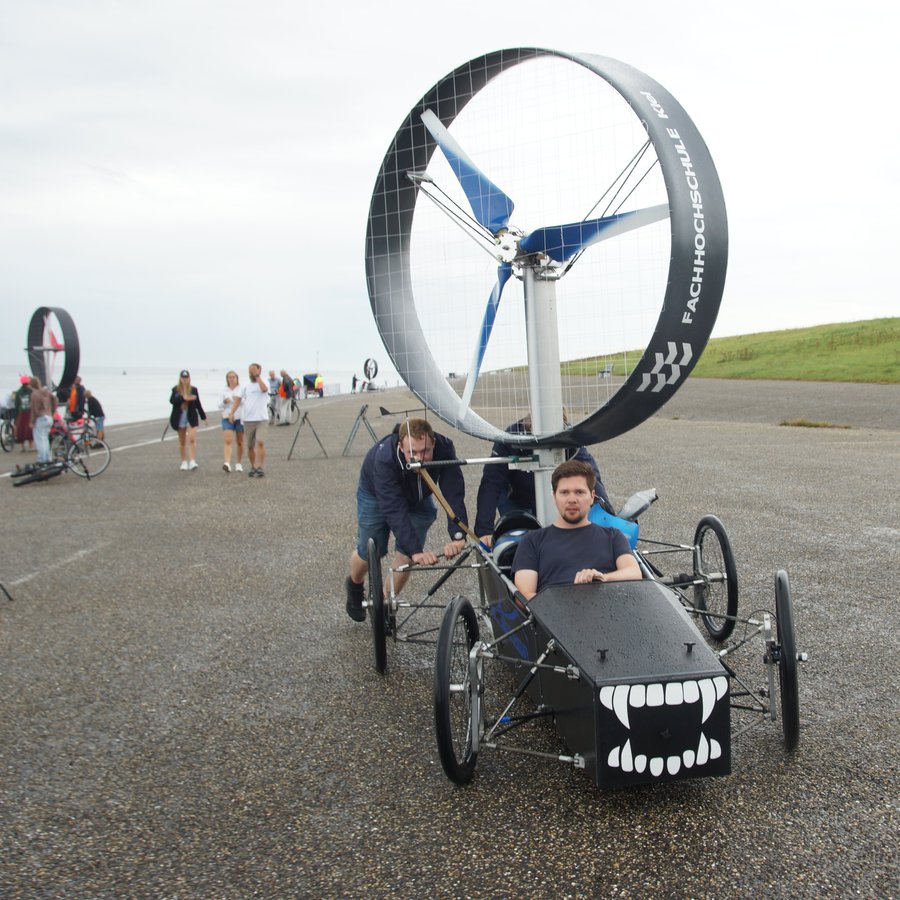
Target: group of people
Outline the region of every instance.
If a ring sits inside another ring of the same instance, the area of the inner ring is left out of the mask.
[[[244,471],[242,460],[245,446],[250,466],[248,477],[265,477],[265,430],[259,427],[268,421],[268,409],[270,382],[263,377],[261,365],[253,363],[248,366],[249,383],[242,386],[237,371],[231,370],[226,375],[226,384],[220,395],[219,408],[222,413],[221,429],[223,434],[224,456],[222,468],[226,473]],[[180,371],[178,382],[172,389],[170,399],[172,409],[168,423],[178,434],[181,471],[192,471],[199,468],[196,456],[196,434],[200,421],[208,420],[197,389],[192,383],[190,373],[187,369]],[[236,450],[236,459],[232,470],[232,457]]]
[[[391,569],[412,565],[433,565],[439,557],[425,548],[426,534],[437,517],[431,481],[446,503],[448,539],[443,548],[444,558],[453,558],[463,551],[468,523],[465,507],[465,486],[460,465],[435,466],[433,480],[407,465],[412,462],[451,461],[457,458],[452,440],[436,432],[426,419],[409,418],[369,450],[363,462],[357,488],[357,537],[346,580],[346,611],[355,622],[365,620],[365,580],[369,569],[368,542],[373,538],[380,558],[388,553],[389,534],[394,534],[396,552]],[[550,526],[527,533],[517,548],[512,568],[515,585],[527,601],[546,585],[640,579],[642,574],[625,535],[620,530],[591,523],[588,512],[597,498],[609,503],[596,460],[581,446],[553,471],[551,484],[558,515]],[[475,536],[490,548],[497,516],[519,511],[534,515],[536,506],[534,475],[499,462],[485,465],[477,497]],[[496,442],[491,456],[506,457],[514,454],[509,444]],[[400,591],[408,578],[408,570],[393,573],[393,590]],[[507,428],[510,433],[529,433],[531,422],[526,418]],[[387,579],[380,589],[387,590]]]
[[[69,421],[77,421],[88,415],[93,418],[97,437],[101,440],[105,438],[105,417],[103,407],[92,392],[84,388],[81,377],[76,375],[71,385],[60,386],[54,393],[35,376],[21,375],[19,388],[2,398],[3,412],[14,420],[14,437],[23,452],[33,449],[37,451],[37,464],[50,462],[49,438],[54,416],[60,416]]]

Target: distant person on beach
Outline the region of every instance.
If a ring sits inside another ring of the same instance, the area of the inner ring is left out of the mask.
[[[263,477],[265,458],[265,432],[259,426],[268,419],[268,385],[262,374],[261,366],[257,363],[252,363],[248,368],[250,383],[240,389],[240,393],[232,402],[232,414],[236,413],[240,405],[248,456],[251,467],[247,477]]]
[[[277,410],[278,424],[282,426],[286,426],[290,424],[290,407],[293,396],[293,380],[286,370],[282,369],[280,373],[280,378],[278,390],[278,405]]]
[[[31,412],[33,423],[33,432],[34,440],[37,451],[37,464],[50,463],[50,449],[49,434],[57,404],[56,396],[43,386],[37,377],[32,376],[30,380],[31,394]]]
[[[180,467],[182,471],[197,469],[196,452],[196,431],[201,417],[205,423],[207,417],[202,406],[198,391],[192,386],[189,371],[181,370],[178,384],[172,388],[170,399],[172,410],[170,417],[170,426],[178,432],[181,463]]]
[[[69,390],[66,406],[66,418],[73,421],[83,418],[85,407],[85,390],[80,376],[76,375]]]
[[[354,372],[352,379],[351,389],[351,393],[356,393],[357,386],[358,382],[358,377]]]
[[[29,376],[20,376],[20,386],[15,393],[14,407],[15,411],[15,441],[19,443],[22,452],[31,449],[33,438],[31,411],[31,389]]]
[[[97,438],[101,440],[105,440],[105,417],[103,407],[90,390],[85,390],[85,400],[87,412],[93,419]]]
[[[350,573],[346,580],[346,611],[353,621],[365,621],[364,584],[369,568],[367,553],[369,538],[374,539],[380,557],[387,555],[390,533],[394,533],[396,553],[392,568],[408,564],[431,565],[437,562],[437,555],[424,547],[427,532],[437,517],[432,491],[416,470],[407,469],[407,461],[456,460],[456,453],[452,440],[435,432],[425,419],[411,418],[396,427],[393,432],[369,450],[362,464],[357,491],[357,511],[358,527],[356,547],[350,558]],[[437,468],[434,478],[449,505],[462,522],[467,522],[464,500],[465,486],[460,466],[451,464]],[[445,558],[457,556],[465,546],[464,536],[458,525],[448,517],[449,542],[442,547]],[[394,574],[395,591],[399,592],[408,578],[408,572]]]
[[[223,433],[224,447],[224,456],[223,471],[231,472],[232,445],[236,444],[236,456],[235,471],[243,472],[242,462],[244,446],[244,427],[242,422],[241,391],[238,374],[232,370],[226,374],[226,386],[222,393],[220,405],[223,416],[221,425]],[[236,398],[238,404],[235,409],[234,402]]]

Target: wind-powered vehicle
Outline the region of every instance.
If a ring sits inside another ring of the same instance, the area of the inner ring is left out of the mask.
[[[491,551],[472,536],[466,553],[450,563],[422,599],[404,602],[391,589],[385,597],[380,589],[380,566],[372,570],[366,604],[372,629],[376,670],[385,672],[388,641],[435,643],[431,629],[404,631],[413,616],[427,606],[441,605],[444,610],[437,636],[434,670],[434,712],[438,751],[446,775],[460,785],[472,779],[479,751],[502,750],[557,760],[587,771],[601,788],[657,781],[725,775],[731,772],[731,741],[754,727],[780,718],[785,749],[795,750],[799,740],[799,665],[807,656],[797,651],[789,579],[783,569],[775,575],[774,609],[741,616],[738,609],[739,585],[735,559],[724,524],[712,514],[700,519],[690,545],[640,538],[637,518],[658,498],[655,489],[634,494],[616,517],[595,503],[590,520],[621,529],[628,537],[644,576],[642,581],[546,587],[527,603],[508,575],[518,541],[539,522],[529,514],[513,514],[498,522]],[[554,723],[569,752],[560,755],[534,749],[522,740],[527,724],[548,719]],[[432,598],[451,576],[475,570],[478,584],[438,605]],[[509,680],[496,675],[500,664],[518,674],[519,680],[509,693],[492,694]]]
[[[700,133],[679,103],[657,82],[622,62],[589,54],[518,48],[489,53],[460,66],[432,87],[407,114],[386,154],[372,195],[366,241],[367,288],[377,327],[395,368],[426,407],[451,425],[474,437],[529,451],[535,479],[537,521],[499,524],[492,553],[472,539],[479,577],[477,601],[458,594],[446,607],[438,633],[434,680],[435,724],[443,768],[455,782],[467,782],[483,749],[513,749],[511,737],[533,718],[551,718],[570,751],[560,758],[589,771],[600,786],[726,774],[731,766],[732,715],[740,732],[776,715],[777,681],[786,746],[793,750],[798,739],[797,655],[787,574],[775,575],[775,612],[739,617],[737,572],[724,526],[712,516],[701,520],[692,544],[638,544],[637,517],[653,498],[639,495],[619,516],[645,576],[641,581],[545,588],[527,604],[509,579],[506,553],[525,529],[553,519],[550,474],[566,449],[610,440],[634,428],[661,408],[689,376],[712,332],[724,288],[728,241],[726,207],[715,167]],[[384,670],[386,637],[399,638],[394,595],[382,598],[377,571],[369,573],[376,665]],[[761,637],[768,681],[758,688],[733,668],[734,653]],[[488,670],[499,661],[524,674],[510,699],[495,709]],[[691,565],[673,575],[663,563],[659,551],[690,554]],[[470,308],[474,287],[495,278],[484,313]],[[526,407],[532,419],[529,435],[503,431]],[[564,425],[564,406],[585,414],[570,429]],[[460,394],[444,373],[467,372]],[[481,321],[473,348],[469,323]],[[489,178],[473,160],[477,157],[491,169]]]

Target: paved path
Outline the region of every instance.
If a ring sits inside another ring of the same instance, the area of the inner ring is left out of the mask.
[[[164,422],[110,430],[115,452],[109,471],[90,484],[71,475],[19,489],[0,478],[7,529],[0,579],[15,600],[0,599],[0,894],[5,897],[559,896],[582,897],[897,896],[897,862],[897,587],[900,576],[899,390],[875,386],[841,401],[841,387],[772,384],[757,386],[692,381],[658,417],[596,452],[614,501],[653,485],[662,498],[643,518],[644,535],[689,540],[699,516],[716,511],[728,525],[742,577],[741,611],[771,605],[773,572],[783,566],[792,574],[800,645],[812,656],[802,673],[802,747],[792,758],[782,752],[777,726],[756,730],[735,745],[731,777],[601,794],[585,775],[556,764],[483,753],[472,785],[461,791],[443,778],[433,742],[430,647],[390,646],[387,678],[372,671],[369,629],[344,614],[341,584],[352,540],[355,478],[370,437],[361,429],[347,459],[340,455],[361,402],[358,397],[326,398],[305,407],[331,458],[326,460],[308,430],[300,431],[292,460],[286,458],[295,429],[270,429],[268,476],[260,481],[220,471],[218,430],[200,434],[200,471],[180,473],[175,445],[158,441]],[[778,427],[787,416],[855,425],[847,430]],[[482,456],[485,445],[458,436],[460,452]],[[540,745],[557,746],[550,728],[537,731]],[[479,472],[465,470],[472,497]],[[379,435],[394,422],[372,417]],[[0,455],[0,474],[14,461]]]

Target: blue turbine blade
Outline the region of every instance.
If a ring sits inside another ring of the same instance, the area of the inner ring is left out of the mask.
[[[536,229],[520,241],[519,249],[527,253],[543,252],[558,262],[565,262],[581,250],[594,243],[658,221],[668,217],[669,213],[668,206],[664,204],[657,206],[623,213],[606,217],[563,225]]]
[[[475,219],[493,235],[507,227],[514,205],[510,198],[481,172],[443,125],[433,111],[427,110],[420,116],[429,132],[443,152],[467,197]]]
[[[492,331],[503,289],[512,274],[512,266],[508,263],[502,263],[498,268],[498,274],[497,281],[490,295],[483,319],[474,355],[461,400],[460,416],[464,415],[469,406],[480,371],[481,366]]]

